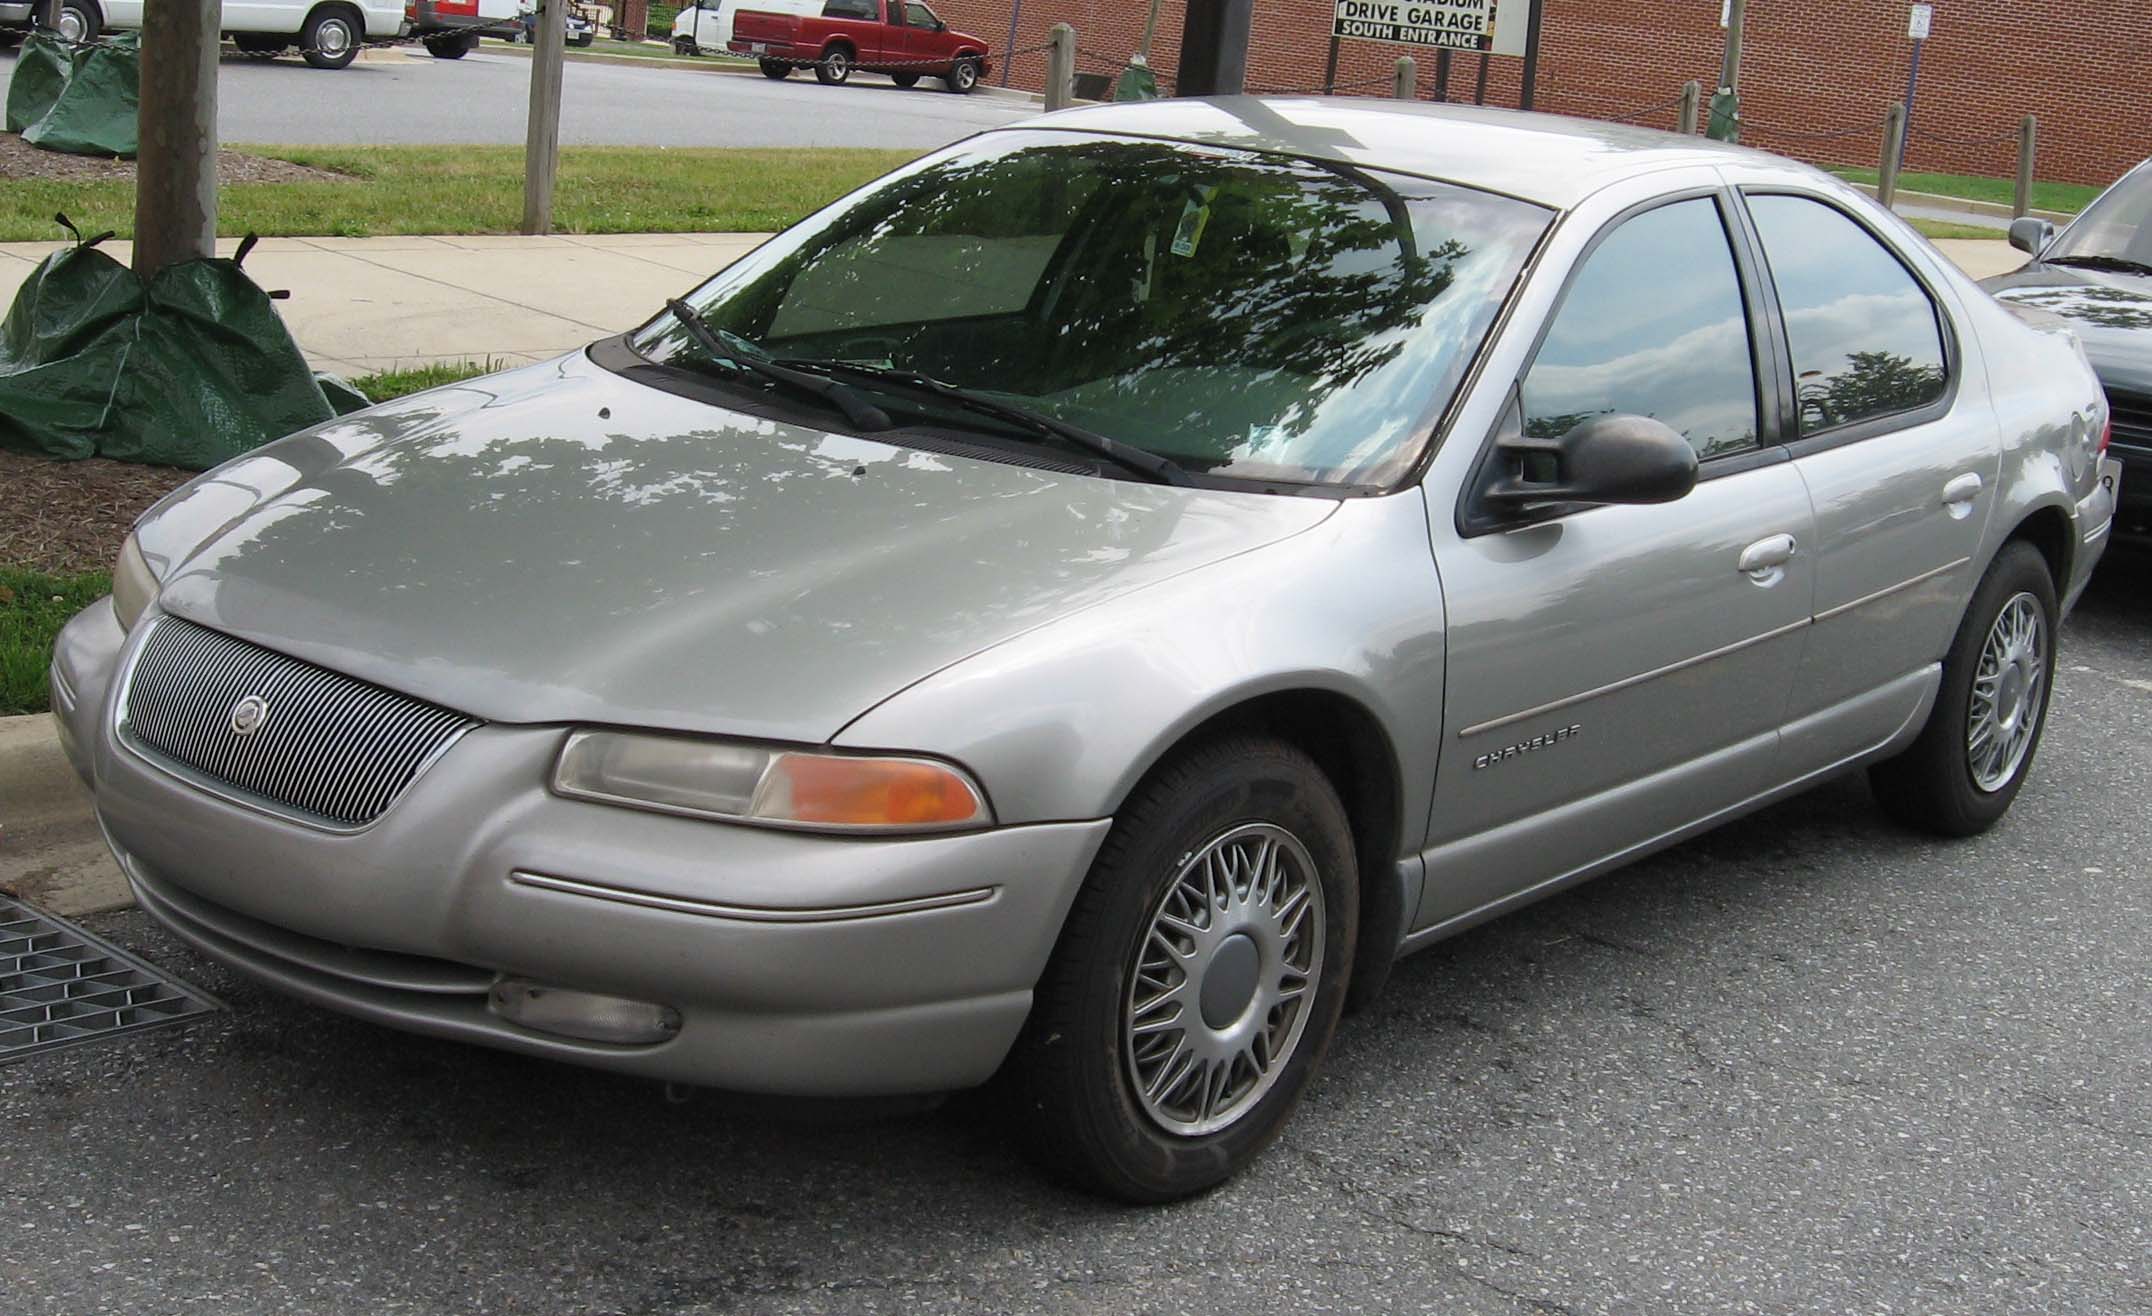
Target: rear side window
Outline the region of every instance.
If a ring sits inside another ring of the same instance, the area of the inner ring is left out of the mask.
[[[824,18],[853,19],[876,21],[880,19],[880,0],[827,0],[823,13]]]
[[[1753,448],[1757,434],[1756,392],[1746,310],[1726,231],[1715,201],[1702,197],[1662,206],[1626,220],[1594,248],[1566,294],[1522,388],[1525,433],[1555,439],[1582,422],[1603,414],[1643,415],[1656,419],[1682,433],[1703,460]]]
[[[1809,435],[1877,418],[1916,410],[1942,399],[1948,381],[1937,307],[1911,273],[1865,229],[1832,206],[1798,196],[1764,195],[1748,198],[1785,319],[1797,389],[1800,434]]]

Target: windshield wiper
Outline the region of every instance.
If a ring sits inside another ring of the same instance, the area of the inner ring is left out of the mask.
[[[737,372],[755,375],[824,401],[839,410],[854,427],[872,431],[889,429],[895,423],[886,411],[860,397],[855,390],[822,375],[801,371],[757,354],[741,338],[713,328],[693,306],[678,298],[667,298],[665,306],[713,360]]]
[[[914,371],[847,361],[786,358],[776,364],[795,369],[850,374],[884,385],[892,385],[940,398],[957,406],[1072,445],[1158,483],[1180,486],[1193,485],[1189,472],[1171,459],[1014,403],[1007,402]]]
[[[2071,266],[2120,272],[2152,275],[2152,264],[2116,256],[2096,254],[2070,255],[2046,258],[2045,264]]]

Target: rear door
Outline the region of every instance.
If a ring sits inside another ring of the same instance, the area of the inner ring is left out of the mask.
[[[1999,432],[1985,391],[1961,360],[1971,337],[1954,332],[1947,287],[1926,278],[1846,204],[1812,192],[1751,187],[1743,191],[1787,348],[1788,445],[1818,513],[1813,553],[1817,610],[1807,658],[1794,686],[1786,751],[1795,769],[1815,770],[1880,744],[1918,713],[1926,694],[1926,672],[1947,649],[1969,598],[2000,467]]]
[[[1699,453],[1700,482],[1685,498],[1659,505],[1575,507],[1530,525],[1474,526],[1471,480],[1459,509],[1429,508],[1447,615],[1449,668],[1420,927],[1433,926],[1585,869],[1750,798],[1771,778],[1787,689],[1798,670],[1812,596],[1811,511],[1802,481],[1775,442],[1774,361],[1732,195],[1713,185],[1668,193],[1669,181],[1647,180],[1636,187],[1649,198],[1606,222],[1576,263],[1520,378],[1505,427],[1550,438],[1602,413],[1649,415],[1680,431]]]

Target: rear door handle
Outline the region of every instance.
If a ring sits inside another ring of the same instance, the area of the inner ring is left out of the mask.
[[[1773,583],[1797,553],[1797,542],[1791,534],[1780,533],[1753,543],[1744,550],[1738,560],[1738,569],[1761,583]]]
[[[1982,477],[1976,473],[1965,473],[1951,479],[1943,488],[1942,501],[1945,506],[1955,510],[1967,506],[1977,498],[1983,486]]]

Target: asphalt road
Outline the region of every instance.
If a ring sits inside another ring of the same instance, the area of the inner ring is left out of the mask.
[[[761,76],[568,61],[565,73],[561,140],[572,145],[932,148],[1039,112],[1035,106],[982,92],[960,98],[930,79],[907,91],[866,73],[844,88],[829,88],[800,73],[779,84]],[[460,61],[424,57],[363,60],[339,71],[314,70],[293,56],[266,62],[228,56],[219,67],[219,136],[227,143],[338,145],[524,143],[530,59],[498,52],[490,42]],[[0,97],[17,58],[9,51],[0,55]]]
[[[1973,842],[1941,843],[1895,831],[1852,777],[1407,960],[1375,1009],[1350,1019],[1288,1135],[1251,1173],[1206,1198],[1157,1211],[1109,1207],[1046,1183],[1007,1149],[976,1096],[929,1112],[787,1111],[710,1095],[675,1104],[638,1083],[392,1033],[276,999],[189,955],[130,912],[92,925],[224,996],[232,1011],[190,1026],[35,1057],[0,1070],[0,1307],[13,1315],[196,1311],[654,1313],[857,1311],[1639,1313],[2115,1313],[2152,1311],[2152,888],[2152,557],[2110,560],[2066,633],[2051,726],[2030,784],[1999,829]]]

